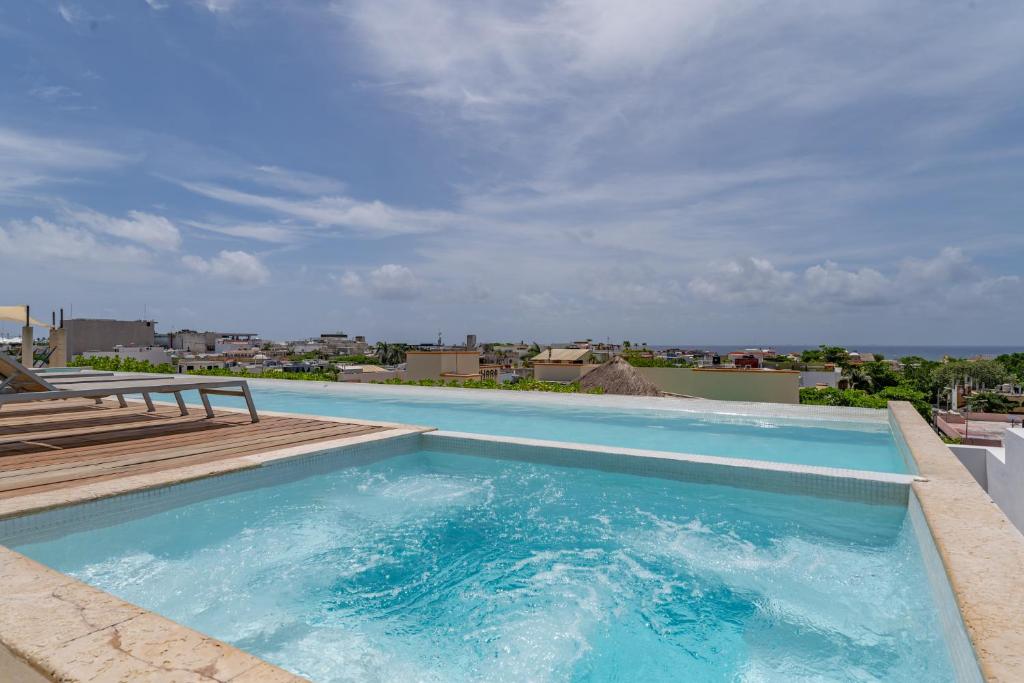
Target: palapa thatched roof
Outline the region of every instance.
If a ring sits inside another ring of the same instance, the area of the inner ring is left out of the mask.
[[[584,376],[580,382],[581,389],[586,390],[600,388],[609,394],[643,396],[659,396],[661,392],[652,382],[647,379],[634,367],[621,357],[616,357],[591,371]]]

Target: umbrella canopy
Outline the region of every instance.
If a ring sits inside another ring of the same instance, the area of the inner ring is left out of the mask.
[[[52,326],[33,318],[28,317],[28,307],[23,305],[15,306],[0,306],[0,320],[16,322],[22,325],[28,325],[48,328]]]
[[[609,394],[643,396],[657,396],[661,394],[657,386],[647,379],[634,367],[620,357],[616,357],[588,373],[580,380],[580,388],[586,390],[600,388]]]

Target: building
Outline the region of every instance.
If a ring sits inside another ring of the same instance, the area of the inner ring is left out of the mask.
[[[369,350],[369,346],[366,341],[364,336],[358,336],[351,338],[346,334],[342,332],[335,332],[331,333],[322,333],[319,340],[323,347],[325,352],[331,355],[339,355],[343,356],[358,355],[366,355]]]
[[[215,339],[213,351],[216,353],[222,353],[228,355],[241,350],[248,350],[253,349],[260,350],[262,342],[258,335],[253,333],[226,333]]]
[[[454,350],[433,350],[429,351],[411,350],[406,353],[406,362],[405,379],[413,381],[426,380],[459,381],[481,379],[480,366],[480,353],[476,351]]]
[[[214,351],[217,339],[222,335],[215,332],[200,332],[186,329],[175,332],[168,333],[169,342],[170,348],[186,353],[197,354],[209,353]]]
[[[593,354],[589,348],[548,348],[530,359],[534,370],[534,378],[539,381],[566,383],[577,382],[590,371],[599,366],[594,360]]]
[[[288,351],[293,354],[320,353],[326,351],[327,347],[324,343],[319,340],[312,340],[307,340],[288,342],[287,347]]]
[[[88,350],[82,356],[89,357],[102,357],[128,359],[149,363],[156,365],[173,362],[173,351],[159,346],[131,347],[118,345],[113,351],[102,351]]]
[[[62,320],[60,326],[51,330],[49,346],[53,351],[50,362],[53,366],[66,365],[68,361],[89,351],[114,351],[116,347],[151,347],[155,345],[154,321],[150,320],[125,321],[109,319],[91,319],[79,318]]]
[[[370,382],[380,382],[392,379],[400,379],[404,378],[404,372],[400,370],[386,368],[376,365],[364,364],[342,365],[338,364],[338,371],[337,380],[343,382],[357,382],[361,383]]]
[[[177,372],[182,374],[193,371],[200,370],[227,368],[233,367],[230,362],[222,358],[216,358],[212,359],[204,358],[180,358],[177,363]]]

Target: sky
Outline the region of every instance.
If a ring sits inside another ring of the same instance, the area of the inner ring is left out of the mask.
[[[39,318],[60,307],[78,317],[153,318],[161,329],[256,331],[271,339],[295,339],[333,329],[393,341],[458,340],[473,332],[482,340],[626,339],[654,344],[742,343],[1017,344],[1024,338],[1024,4],[1017,1],[622,1],[358,0],[21,0],[0,5],[0,304],[30,304]]]

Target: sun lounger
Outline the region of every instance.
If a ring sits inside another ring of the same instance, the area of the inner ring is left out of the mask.
[[[125,395],[141,394],[149,411],[156,411],[150,394],[170,393],[174,395],[182,415],[189,415],[181,391],[197,390],[208,417],[215,417],[208,395],[224,395],[244,398],[252,421],[260,421],[247,383],[244,379],[220,377],[187,377],[144,375],[87,375],[83,377],[44,378],[45,373],[41,376],[6,354],[0,353],[0,407],[7,404],[74,398],[92,398],[98,400],[114,395],[122,407],[126,407]]]

